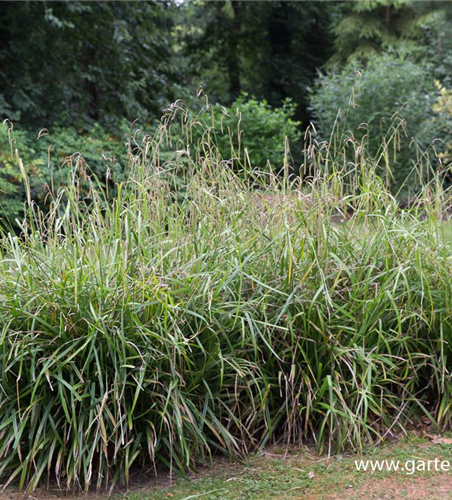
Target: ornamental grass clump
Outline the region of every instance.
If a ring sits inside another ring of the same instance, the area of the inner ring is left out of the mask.
[[[31,491],[48,478],[64,488],[100,489],[119,482],[127,484],[132,467],[170,468],[182,472],[221,454],[240,457],[270,442],[298,443],[311,441],[328,454],[345,448],[356,449],[400,433],[424,414],[438,427],[449,427],[452,389],[450,374],[452,323],[452,256],[447,219],[450,197],[436,177],[428,182],[409,207],[402,210],[378,172],[379,158],[369,158],[363,148],[350,137],[344,150],[334,150],[331,143],[317,143],[307,135],[306,161],[316,173],[303,183],[285,175],[259,171],[246,164],[232,171],[213,143],[208,125],[198,145],[190,144],[191,128],[201,124],[189,121],[182,103],[169,109],[154,136],[134,135],[128,145],[130,171],[126,180],[115,187],[113,200],[79,157],[73,157],[73,167],[64,188],[50,194],[49,211],[43,213],[29,200],[20,233],[2,232],[0,250],[0,473],[6,485],[15,482]],[[178,128],[176,142],[170,143],[171,127]]]

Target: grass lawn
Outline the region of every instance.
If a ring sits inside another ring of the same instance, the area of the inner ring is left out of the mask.
[[[273,448],[263,455],[255,457],[246,465],[229,465],[225,462],[218,463],[211,469],[190,480],[178,480],[175,485],[141,490],[128,495],[128,500],[162,500],[170,498],[174,500],[184,500],[200,498],[207,500],[265,500],[269,499],[282,500],[289,499],[320,500],[397,499],[401,498],[434,500],[452,498],[452,474],[437,472],[416,472],[412,475],[391,471],[365,472],[356,470],[355,461],[360,456],[354,455],[345,455],[329,459],[310,453],[308,449],[287,451],[283,448]],[[365,451],[362,456],[367,459],[380,460],[450,460],[452,448],[451,444],[435,444],[426,439],[411,436],[400,441]]]
[[[218,459],[212,467],[200,470],[188,478],[171,480],[166,474],[160,474],[157,480],[145,480],[142,476],[132,477],[130,492],[114,493],[113,500],[192,500],[196,499],[211,500],[283,500],[287,499],[306,500],[393,500],[406,498],[412,500],[439,500],[452,498],[452,472],[416,471],[411,475],[404,473],[385,470],[371,473],[356,470],[355,459],[407,461],[450,460],[452,447],[448,438],[439,443],[430,439],[410,435],[402,439],[379,447],[365,450],[361,456],[348,454],[330,458],[313,453],[307,448],[286,450],[281,447],[274,447],[259,455],[251,457],[247,464],[231,463],[224,459]],[[54,489],[49,490],[39,489],[31,495],[25,496],[29,500],[48,500],[61,498],[63,494]],[[85,498],[89,500],[103,500],[106,496],[89,494],[80,496],[64,495],[67,499]],[[0,494],[0,500],[11,500],[17,497],[17,491],[11,488]]]

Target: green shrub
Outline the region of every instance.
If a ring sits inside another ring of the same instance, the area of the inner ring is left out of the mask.
[[[0,221],[4,223],[6,219],[9,223],[14,223],[16,218],[23,219],[24,213],[24,203],[26,199],[25,185],[23,184],[17,159],[14,148],[18,148],[21,152],[23,162],[27,164],[28,172],[33,172],[35,168],[30,159],[29,154],[28,138],[24,133],[14,132],[14,140],[10,140],[12,131],[4,125],[0,130]],[[39,169],[43,167],[40,164]]]
[[[293,119],[297,107],[288,98],[280,108],[272,108],[265,100],[261,101],[251,98],[244,94],[237,99],[230,107],[226,108],[219,105],[215,107],[215,121],[218,125],[216,135],[221,156],[225,159],[238,158],[242,165],[260,168],[262,170],[271,167],[275,172],[286,166],[294,167],[293,160],[285,147],[285,142],[287,137],[289,145],[297,147],[301,141],[302,134],[300,128],[301,124]]]
[[[38,134],[13,129],[6,122],[0,130],[0,222],[15,226],[15,219],[23,220],[24,214],[24,204],[27,198],[15,150],[19,149],[25,171],[28,175],[31,191],[31,198],[43,208],[48,204],[49,189],[55,192],[67,185],[72,168],[76,163],[90,175],[94,175],[104,184],[110,179],[121,180],[127,163],[127,151],[124,145],[128,139],[128,132],[125,124],[114,136],[97,125],[85,132],[69,128],[56,128],[50,131],[44,130]]]
[[[294,120],[296,105],[287,99],[280,108],[273,108],[265,100],[260,101],[243,94],[228,108],[218,104],[212,104],[199,100],[181,104],[188,111],[184,124],[172,123],[170,133],[173,143],[179,142],[184,146],[189,145],[193,156],[207,157],[213,152],[223,163],[236,171],[256,168],[263,170],[279,172],[284,166],[294,169],[296,165],[290,153],[290,148],[301,149],[301,124]],[[185,123],[190,123],[189,132]]]
[[[433,104],[433,110],[435,114],[434,120],[435,126],[441,128],[442,134],[446,139],[443,143],[438,144],[439,156],[446,166],[450,165],[452,161],[452,142],[451,138],[452,130],[452,90],[445,88],[440,82],[436,81],[435,83],[438,91],[437,101]]]
[[[412,62],[406,57],[389,53],[381,56],[371,56],[364,67],[355,61],[344,68],[331,70],[319,76],[312,90],[311,103],[316,123],[324,140],[329,140],[331,131],[336,125],[337,135],[344,141],[349,132],[359,140],[363,140],[372,157],[382,153],[379,163],[384,176],[388,162],[393,176],[391,183],[394,190],[419,187],[417,175],[413,171],[413,167],[418,157],[418,145],[424,150],[441,131],[432,126],[432,106],[435,100],[435,91],[428,67]],[[384,145],[394,133],[398,137],[393,142],[392,150],[384,154]]]

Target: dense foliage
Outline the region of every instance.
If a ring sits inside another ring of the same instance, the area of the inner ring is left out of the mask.
[[[291,153],[290,145],[299,147],[301,139],[300,123],[294,120],[296,112],[296,107],[289,99],[284,102],[280,108],[273,108],[264,100],[260,102],[242,93],[230,106],[210,105],[204,106],[196,114],[193,110],[189,110],[189,117],[196,117],[198,124],[194,130],[191,139],[192,147],[199,148],[199,144],[203,144],[202,138],[209,131],[208,138],[218,149],[219,158],[236,171],[243,169],[256,167],[262,170],[280,172],[283,167],[289,167],[292,172],[295,166],[294,159]]]
[[[117,127],[115,135],[109,134],[98,125],[94,125],[85,132],[75,130],[71,128],[56,128],[41,130],[38,135],[21,130],[17,131],[6,123],[0,129],[0,189],[2,193],[0,197],[0,225],[16,228],[24,216],[24,204],[27,199],[26,187],[22,180],[19,160],[16,153],[16,149],[20,150],[22,166],[29,178],[31,199],[42,208],[49,207],[49,190],[64,189],[70,179],[71,168],[76,164],[94,176],[107,188],[109,181],[122,179],[127,161],[126,140],[129,136],[129,131],[125,124]]]
[[[304,185],[253,168],[245,178],[224,167],[208,129],[202,136],[203,147],[193,150],[179,142],[171,148],[165,144],[172,124],[182,124],[188,138],[194,125],[180,106],[169,110],[158,133],[151,137],[135,133],[129,144],[129,172],[110,201],[105,188],[75,163],[64,191],[50,189],[47,215],[29,202],[21,236],[0,232],[0,475],[32,490],[48,475],[64,488],[99,488],[119,481],[127,483],[134,465],[188,469],[218,453],[240,456],[277,439],[289,444],[313,439],[323,451],[357,448],[399,433],[423,414],[439,427],[450,428],[452,308],[450,227],[442,219],[450,217],[451,196],[434,178],[423,190],[417,204],[403,211],[371,167],[375,163],[361,143],[350,139],[348,147],[336,150],[329,146],[309,147],[311,159],[324,174]],[[22,170],[23,185],[31,186],[30,177]],[[166,160],[161,162],[160,149],[164,144]],[[181,164],[188,168],[181,178]],[[184,182],[179,190],[175,177]],[[79,189],[87,181],[88,192]]]
[[[361,0],[356,2],[347,2],[342,6],[343,14],[334,26],[333,31],[335,35],[335,51],[332,61],[347,61],[366,58],[382,52],[389,47],[396,46],[406,50],[416,48],[422,43],[421,39],[426,23],[432,20],[435,7],[434,3],[405,0]]]
[[[106,124],[117,123],[118,118],[130,120],[155,113],[159,116],[170,94],[169,81],[174,82],[175,75],[170,60],[170,51],[167,38],[171,23],[166,4],[154,2],[88,2],[77,1],[58,2],[47,3],[41,2],[0,3],[0,114],[27,127],[40,128],[61,125],[90,126],[94,123]]]
[[[17,229],[19,221],[23,220],[26,197],[26,187],[22,182],[18,159],[15,150],[20,149],[23,167],[30,179],[31,197],[42,209],[50,206],[49,185],[55,191],[65,188],[70,180],[70,169],[76,164],[106,187],[110,186],[109,195],[115,196],[114,183],[126,176],[127,152],[124,146],[130,135],[130,130],[124,122],[116,127],[116,133],[112,134],[96,124],[85,131],[57,127],[40,131],[39,135],[15,130],[6,123],[0,130],[0,189],[4,193],[0,200],[0,222]],[[279,171],[286,167],[294,173],[296,166],[292,152],[300,154],[298,148],[301,141],[300,123],[293,119],[296,109],[294,104],[287,100],[281,108],[273,108],[265,101],[258,101],[243,94],[228,107],[206,104],[202,99],[191,102],[191,106],[180,103],[194,122],[188,138],[176,123],[172,128],[171,144],[181,143],[202,155],[205,137],[214,143],[220,156],[228,167],[238,171],[251,167]],[[161,159],[171,158],[171,149],[161,145]],[[151,135],[158,127],[158,122],[146,127],[143,132]]]
[[[337,9],[335,4],[322,2],[290,2],[278,1],[252,2],[240,1],[220,2],[187,2],[182,10],[183,20],[190,28],[181,29],[182,53],[189,62],[192,74],[191,78],[203,86],[212,99],[228,104],[242,92],[247,92],[258,99],[265,99],[273,106],[279,106],[287,97],[299,104],[297,118],[306,122],[308,118],[307,110],[308,100],[307,88],[316,75],[316,70],[324,64],[332,54],[332,39],[328,31],[332,18]]]
[[[366,0],[358,2],[286,2],[279,0],[264,2],[229,1],[211,2],[199,0],[191,2],[83,2],[75,0],[70,2],[57,1],[50,4],[31,2],[16,4],[4,2],[0,5],[0,114],[26,126],[43,127],[51,125],[85,125],[95,121],[102,124],[115,122],[117,118],[158,117],[168,102],[202,85],[213,100],[229,104],[244,91],[277,107],[288,97],[299,105],[299,118],[309,118],[307,89],[321,67],[328,61],[347,61],[386,51],[388,47],[417,51],[421,58],[433,58],[440,64],[448,59],[451,6],[449,2]]]
[[[313,91],[312,104],[315,122],[322,132],[324,140],[328,140],[334,128],[334,135],[341,141],[346,141],[351,133],[357,140],[364,142],[374,158],[381,155],[380,163],[382,175],[386,174],[386,167],[390,166],[393,173],[392,184],[396,190],[402,187],[415,187],[418,181],[416,169],[412,170],[419,153],[419,147],[423,151],[429,146],[430,142],[441,134],[441,130],[432,119],[436,94],[432,80],[424,77],[431,71],[429,67],[414,63],[409,58],[391,53],[380,56],[369,57],[365,67],[357,61],[350,63],[342,69],[331,70],[320,76]],[[388,152],[382,147],[395,133],[397,140],[392,141],[392,151]]]
[[[437,81],[436,83],[439,93],[437,100],[433,107],[435,114],[434,121],[437,128],[441,131],[441,135],[447,139],[438,144],[439,155],[437,156],[448,166],[452,161],[452,90],[444,87]]]
[[[0,10],[0,117],[10,119],[20,133],[25,168],[32,172],[33,197],[41,204],[41,186],[49,181],[49,165],[60,164],[64,156],[45,158],[49,141],[58,151],[62,146],[67,155],[80,151],[96,173],[103,169],[102,153],[108,157],[112,148],[122,147],[124,131],[136,118],[144,131],[155,129],[164,108],[179,97],[195,108],[194,96],[201,85],[214,105],[225,106],[230,117],[224,123],[236,129],[237,106],[246,122],[242,148],[239,136],[235,136],[235,152],[240,156],[248,149],[251,164],[261,167],[268,159],[277,170],[287,159],[288,144],[281,151],[281,135],[287,134],[290,141],[290,166],[293,172],[304,170],[301,134],[310,121],[315,121],[321,137],[329,138],[338,108],[347,109],[346,100],[354,84],[353,72],[360,69],[363,94],[354,99],[358,106],[348,113],[347,126],[358,136],[356,125],[369,123],[369,148],[374,152],[391,126],[389,117],[403,106],[407,129],[396,164],[394,186],[400,186],[404,181],[414,189],[413,179],[405,179],[413,164],[415,148],[407,145],[413,136],[424,146],[447,130],[431,124],[434,79],[447,87],[451,87],[452,61],[449,55],[452,11],[450,2],[376,0],[355,2],[287,2],[279,0],[264,2],[230,1],[154,2],[73,2],[1,2]],[[8,143],[3,138],[0,153],[0,193],[3,218],[13,219],[21,213],[25,189],[18,180],[18,165],[12,161]],[[229,156],[229,134],[220,129],[215,131],[225,158]],[[50,136],[36,140],[42,128],[51,130]],[[294,104],[289,111],[287,100]]]

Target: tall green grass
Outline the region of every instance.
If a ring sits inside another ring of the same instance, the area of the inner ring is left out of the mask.
[[[340,147],[308,139],[305,161],[319,172],[305,182],[251,168],[244,152],[241,171],[219,156],[214,143],[213,125],[189,120],[181,103],[170,108],[155,136],[134,136],[129,144],[130,175],[111,200],[77,157],[65,189],[52,194],[49,212],[42,214],[30,199],[20,235],[3,232],[0,247],[0,475],[31,490],[47,478],[55,478],[62,488],[100,488],[128,480],[132,466],[168,467],[182,471],[221,453],[241,456],[276,439],[288,444],[314,440],[322,451],[334,452],[344,447],[358,448],[402,431],[421,414],[427,414],[437,426],[449,426],[452,389],[450,374],[452,327],[452,251],[444,232],[450,196],[433,176],[409,208],[402,210],[364,148],[349,138]],[[203,127],[201,144],[190,144],[192,128]],[[380,158],[389,158],[387,146]]]

